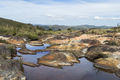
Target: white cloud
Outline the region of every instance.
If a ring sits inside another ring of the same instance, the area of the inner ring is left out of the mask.
[[[99,20],[104,19],[102,17],[96,16],[93,18]]]
[[[12,19],[24,22],[30,22],[36,24],[63,24],[76,25],[85,23],[87,24],[91,23],[93,24],[97,24],[96,20],[94,19],[101,20],[120,20],[120,11],[119,6],[120,8],[120,2],[106,2],[102,3],[87,2],[83,2],[71,4],[63,3],[53,2],[55,1],[49,0],[46,1],[50,1],[46,3],[51,3],[49,4],[38,4],[30,2],[29,2],[22,0],[0,0],[0,16],[3,17]],[[108,21],[106,24],[115,24]],[[101,23],[102,26],[102,24],[104,25],[106,23]],[[104,17],[99,17],[101,16],[106,16]],[[94,18],[93,20],[93,16],[95,16]],[[97,15],[99,16],[96,16]]]
[[[120,17],[105,17],[95,16],[94,19],[99,20],[120,20]]]

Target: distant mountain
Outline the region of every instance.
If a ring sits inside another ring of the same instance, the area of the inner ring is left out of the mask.
[[[76,30],[83,29],[97,28],[101,28],[106,29],[107,28],[111,28],[113,26],[102,26],[88,25],[84,25],[72,26],[58,25],[35,25],[42,28],[43,28],[47,30],[51,29],[54,30],[65,30],[69,28]]]
[[[53,30],[64,30],[70,28],[70,26],[58,25],[33,25],[35,26],[43,28],[46,30],[52,29]]]
[[[58,25],[37,25],[27,24],[15,21],[8,19],[0,18],[0,26],[12,27],[16,27],[14,28],[19,27],[17,28],[26,27],[34,27],[41,28],[42,30],[42,28],[46,30],[65,30],[69,28],[76,30],[83,29],[97,28],[110,28],[113,26],[102,26],[88,25],[84,25],[72,26]]]
[[[96,28],[100,28],[105,29],[113,27],[111,26],[101,26],[89,25],[80,25],[78,26],[72,26],[71,28],[76,30],[77,29],[87,29]]]

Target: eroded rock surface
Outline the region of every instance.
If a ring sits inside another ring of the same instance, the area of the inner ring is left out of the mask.
[[[75,55],[71,53],[61,52],[57,52],[55,53],[56,52],[49,54],[45,56],[43,56],[43,57],[38,59],[38,64],[41,64],[54,67],[67,66],[73,65],[73,63],[79,63],[79,61]]]
[[[22,64],[21,65],[20,61],[9,59],[5,60],[7,59],[3,59],[1,56],[0,61],[0,80],[26,80],[26,76],[25,78],[23,71],[22,73],[23,69]]]
[[[110,70],[114,70],[118,69],[119,71],[120,67],[120,61],[116,59],[112,58],[102,58],[95,60],[95,66],[101,68]]]
[[[120,52],[120,47],[116,46],[103,45],[99,45],[97,46],[93,46],[88,48],[88,52],[86,53],[86,57],[91,60],[97,59],[98,58],[111,57],[115,57],[115,55],[118,55],[116,57],[120,54],[118,52]],[[113,54],[114,52],[115,54]],[[116,54],[117,52],[118,54]]]
[[[14,45],[6,44],[1,44],[0,47],[0,80],[26,80],[26,77],[24,76],[23,69],[21,62],[22,61],[14,60],[11,58],[14,56],[16,56],[16,47]]]
[[[34,55],[37,53],[33,50],[29,50],[25,48],[23,50],[23,48],[17,51],[23,54],[27,54]]]
[[[43,46],[43,44],[39,41],[31,41],[28,43],[32,46]]]

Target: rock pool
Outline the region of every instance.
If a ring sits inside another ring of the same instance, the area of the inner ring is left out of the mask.
[[[63,68],[61,69],[47,66],[43,65],[41,65],[38,67],[32,67],[24,65],[23,64],[25,76],[27,77],[27,80],[120,80],[120,78],[116,76],[112,73],[109,73],[101,70],[94,67],[92,62],[91,62],[85,58],[81,58],[79,59],[80,63],[76,63],[71,66],[63,66]],[[18,55],[21,55],[23,59],[23,61],[31,62],[36,64],[37,63],[37,59],[50,53],[50,51],[45,51],[47,52],[37,52],[37,54],[35,55],[26,55],[20,54],[18,51]],[[50,45],[38,46],[34,46],[26,45],[27,48],[33,50],[39,49],[43,49],[48,46]],[[16,60],[19,57],[15,57]]]

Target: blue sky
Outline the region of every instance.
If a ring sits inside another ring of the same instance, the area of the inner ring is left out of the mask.
[[[109,25],[116,26],[119,22],[120,24],[120,0],[0,0],[0,17],[11,19],[26,23],[39,24],[43,24],[47,25],[48,24],[52,25],[56,24],[63,25],[81,25],[85,24],[96,25]]]

